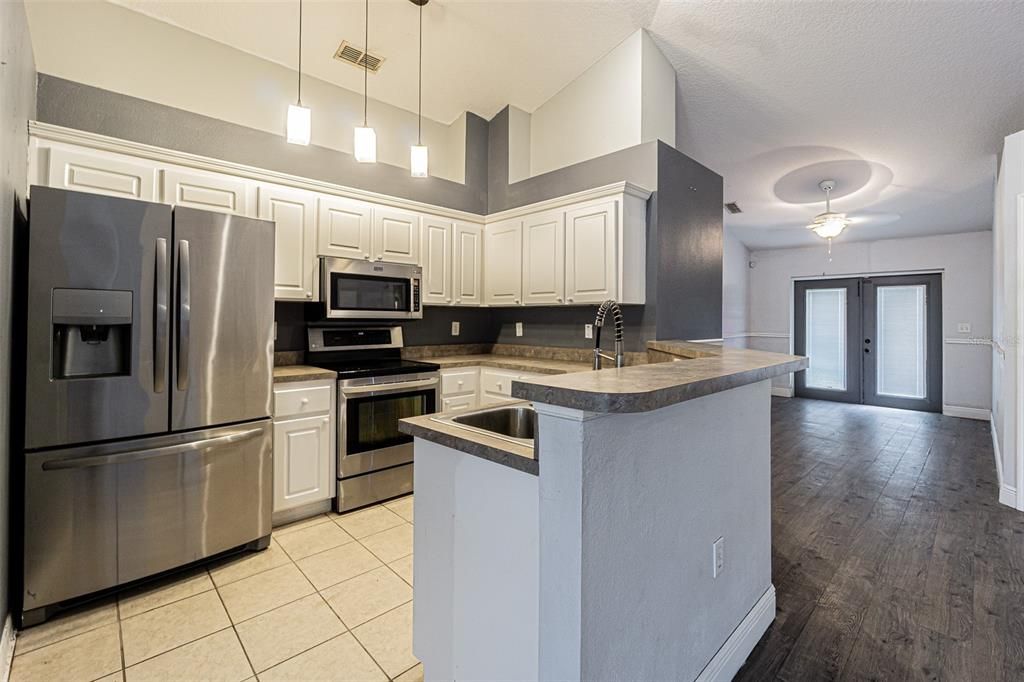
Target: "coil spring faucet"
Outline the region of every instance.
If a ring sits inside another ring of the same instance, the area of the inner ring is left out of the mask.
[[[603,302],[599,308],[594,323],[595,331],[594,335],[595,341],[593,370],[601,370],[602,358],[614,361],[617,368],[624,367],[623,336],[623,318],[620,306],[615,300],[610,299]],[[610,312],[614,322],[615,332],[614,357],[602,352],[600,343],[601,335],[601,330],[604,325],[606,315]]]

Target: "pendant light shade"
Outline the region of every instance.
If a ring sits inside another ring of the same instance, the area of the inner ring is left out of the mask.
[[[298,105],[289,105],[287,115],[287,142],[300,145],[309,145],[311,136],[311,109]]]
[[[357,161],[363,163],[372,163],[376,162],[376,135],[374,129],[370,127],[356,127],[354,138],[354,154]]]
[[[376,135],[374,129],[368,126],[368,66],[365,54],[369,53],[368,32],[368,10],[369,0],[365,0],[364,27],[364,55],[363,59],[364,73],[364,119],[362,127],[356,127],[354,131],[354,155],[357,162],[364,163],[375,163],[377,159],[376,154]]]
[[[430,0],[409,0],[419,7],[419,53],[418,76],[418,116],[417,120],[418,126],[417,143],[411,146],[410,155],[410,167],[412,177],[428,178],[428,148],[422,144],[422,41],[423,7]]]
[[[302,33],[302,0],[299,0],[298,43],[297,99],[297,103],[288,107],[287,115],[286,138],[288,143],[303,145],[309,145],[311,136],[311,109],[302,106],[301,99],[301,87]]]
[[[421,145],[411,145],[411,152],[410,161],[411,175],[414,177],[428,177],[428,147]]]
[[[826,208],[825,212],[818,215],[806,226],[820,237],[827,239],[831,239],[840,235],[851,222],[844,213],[831,212],[830,193],[835,187],[835,180],[825,180],[819,183],[819,187],[825,194],[825,200]]]

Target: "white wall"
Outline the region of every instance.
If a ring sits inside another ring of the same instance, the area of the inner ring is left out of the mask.
[[[748,347],[779,352],[790,352],[794,278],[934,270],[943,271],[942,303],[944,344],[943,401],[946,406],[989,410],[991,405],[991,353],[989,341],[992,324],[992,231],[915,238],[846,243],[837,240],[833,248],[833,261],[829,264],[824,241],[817,247],[755,251],[750,254],[755,267],[750,271]],[[792,388],[792,375],[775,379],[775,387]],[[970,323],[972,331],[968,334],[956,332],[960,322]]]
[[[729,229],[725,228],[723,235],[723,286],[722,309],[722,333],[725,346],[747,348],[748,316],[749,306],[748,297],[750,277],[750,252],[744,244],[731,234]]]
[[[530,123],[530,175],[537,175],[659,138],[674,147],[675,141],[675,72],[647,33],[640,29],[633,34],[533,112]]]
[[[276,134],[284,135],[287,106],[296,100],[296,71],[108,2],[34,2],[27,5],[37,71]],[[302,90],[302,103],[312,109],[312,144],[351,153],[354,127],[362,124],[363,95],[305,75]],[[409,168],[409,146],[417,140],[417,114],[371,99],[369,105],[369,124],[377,130],[379,162]],[[427,119],[423,119],[423,140],[430,148],[430,174],[458,182],[465,182],[465,121],[463,116],[450,126]]]
[[[1024,454],[1020,441],[1021,427],[1019,412],[1020,397],[1017,380],[1020,346],[1019,296],[1022,264],[1018,258],[1021,235],[1024,225],[1024,131],[1006,138],[996,190],[993,233],[994,247],[993,251],[992,400],[993,435],[998,459],[1001,489],[1000,500],[1019,509],[1024,507],[1024,497],[1017,492],[1021,490],[1021,460]]]

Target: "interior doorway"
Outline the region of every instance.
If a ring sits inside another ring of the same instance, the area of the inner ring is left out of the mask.
[[[810,357],[810,368],[796,374],[796,396],[935,412],[942,410],[941,274],[922,274],[797,281],[795,285],[794,318],[794,353]]]

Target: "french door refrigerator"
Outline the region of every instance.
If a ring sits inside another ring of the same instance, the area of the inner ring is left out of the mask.
[[[273,464],[271,423],[273,328],[274,223],[236,216],[43,187],[31,187],[25,296],[23,467],[23,625],[41,622],[69,600],[144,578],[239,546],[266,547],[271,530]]]

